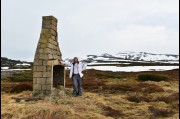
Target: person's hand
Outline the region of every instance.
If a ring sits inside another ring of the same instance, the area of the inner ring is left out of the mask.
[[[58,65],[61,65],[61,62],[58,58]]]

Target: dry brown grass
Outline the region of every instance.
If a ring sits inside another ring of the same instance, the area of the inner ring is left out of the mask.
[[[18,103],[11,97],[30,97],[32,92],[30,91],[24,91],[20,93],[15,94],[7,93],[1,93],[1,110],[1,117],[4,119],[13,119],[17,118],[22,119],[78,119],[82,118],[89,119],[119,119],[146,119],[171,118],[175,119],[179,117],[179,105],[178,96],[179,92],[178,88],[179,86],[177,77],[178,75],[176,71],[174,71],[174,74],[170,71],[170,73],[166,72],[159,72],[163,75],[172,73],[173,75],[169,76],[172,81],[164,82],[165,81],[157,82],[150,81],[140,82],[135,80],[138,73],[125,73],[126,77],[121,79],[117,79],[102,77],[102,79],[95,78],[96,73],[94,73],[94,70],[90,70],[90,72],[86,72],[89,76],[91,75],[87,73],[92,73],[91,77],[85,77],[86,86],[83,91],[83,95],[80,97],[74,97],[71,95],[72,89],[71,87],[66,89],[66,96],[45,96],[44,100],[34,101],[28,101],[30,102],[22,101]]]

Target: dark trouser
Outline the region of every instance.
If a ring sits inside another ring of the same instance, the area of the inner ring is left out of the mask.
[[[82,79],[79,74],[75,75],[77,74],[73,75],[72,80],[73,78],[73,93],[75,96],[80,95],[82,95]]]

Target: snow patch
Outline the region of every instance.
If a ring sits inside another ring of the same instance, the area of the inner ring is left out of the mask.
[[[115,71],[113,72],[119,71],[128,72],[132,72],[147,71],[153,71],[151,70],[156,71],[162,71],[166,70],[179,69],[179,66],[134,66],[124,67],[110,66],[87,66],[87,69],[93,69],[105,71]]]

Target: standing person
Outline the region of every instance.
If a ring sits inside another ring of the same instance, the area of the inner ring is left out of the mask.
[[[70,72],[69,77],[72,79],[73,83],[73,95],[76,96],[82,96],[82,81],[83,75],[82,71],[84,70],[82,62],[79,62],[77,57],[74,57],[73,62],[74,63],[69,63],[61,61],[58,63],[63,64],[70,66],[71,68],[70,67]]]

